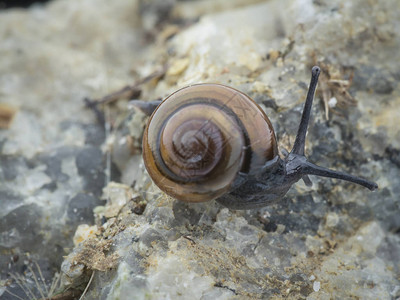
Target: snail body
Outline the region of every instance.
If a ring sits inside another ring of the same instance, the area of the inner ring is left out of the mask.
[[[191,202],[201,202],[215,199],[225,206],[234,209],[251,209],[271,204],[282,198],[294,183],[302,178],[309,183],[308,174],[338,178],[358,183],[372,190],[378,188],[375,183],[344,173],[323,168],[308,162],[304,154],[305,137],[314,94],[320,71],[319,67],[314,67],[304,110],[295,143],[291,152],[283,159],[279,158],[276,138],[272,124],[264,112],[251,98],[239,91],[227,86],[216,84],[197,84],[178,90],[157,105],[153,105],[153,111],[144,133],[143,142],[143,157],[146,168],[151,178],[159,188],[169,195],[180,200]]]

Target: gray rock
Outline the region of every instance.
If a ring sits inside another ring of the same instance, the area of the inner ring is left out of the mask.
[[[9,128],[0,130],[0,297],[10,297],[9,291],[23,298],[27,296],[10,274],[23,274],[19,282],[34,290],[35,297],[43,297],[35,286],[36,262],[42,270],[48,288],[56,270],[62,273],[58,292],[63,296],[80,295],[88,284],[85,299],[312,299],[396,299],[400,297],[400,251],[399,222],[400,134],[398,128],[400,89],[399,83],[400,9],[398,1],[267,1],[210,1],[109,1],[87,0],[82,2],[57,0],[43,7],[35,7],[25,11],[2,11],[0,19],[0,57],[8,58],[0,61],[0,100],[16,108],[17,112]],[[104,111],[108,123],[98,125],[95,114],[84,106],[83,97],[98,98],[143,78],[167,65],[165,75],[139,85],[142,101],[159,99],[186,85],[202,82],[216,82],[229,85],[251,95],[265,110],[274,125],[280,148],[291,149],[300,118],[311,67],[319,64],[322,70],[308,134],[306,151],[310,160],[321,165],[358,174],[378,182],[379,190],[373,193],[351,184],[312,176],[313,188],[297,183],[279,203],[256,210],[231,211],[213,201],[205,203],[184,203],[170,198],[153,185],[146,172],[139,152],[144,116],[130,109],[126,98],[113,102]]]

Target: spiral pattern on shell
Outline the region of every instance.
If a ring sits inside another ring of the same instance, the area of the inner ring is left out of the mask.
[[[180,200],[191,202],[201,202],[216,199],[234,187],[234,183],[239,172],[248,173],[262,166],[278,154],[277,145],[273,128],[268,118],[259,106],[248,96],[232,88],[217,84],[198,84],[181,89],[169,96],[159,105],[150,118],[144,134],[143,143],[143,155],[146,168],[156,185],[166,193]]]

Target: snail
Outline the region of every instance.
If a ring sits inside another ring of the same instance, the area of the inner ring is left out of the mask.
[[[180,89],[161,101],[146,102],[138,101],[135,105],[150,115],[144,134],[142,148],[145,167],[155,184],[167,194],[177,199],[189,202],[200,202],[214,200],[231,209],[248,209],[257,208],[272,204],[282,198],[294,183],[302,179],[308,185],[312,185],[308,175],[315,175],[340,179],[361,185],[371,190],[378,189],[377,184],[362,178],[318,166],[308,161],[304,153],[306,135],[311,109],[320,71],[319,66],[314,66],[302,116],[293,149],[282,158],[278,154],[277,142],[272,124],[262,109],[248,96],[233,88],[218,84],[196,84]]]

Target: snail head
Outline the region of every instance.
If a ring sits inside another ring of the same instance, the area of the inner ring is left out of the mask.
[[[305,155],[305,146],[306,134],[311,112],[312,104],[318,80],[319,75],[321,71],[318,66],[313,66],[312,71],[311,79],[299,127],[293,148],[289,154],[285,157],[284,161],[286,172],[286,181],[296,181],[302,178],[308,186],[312,184],[307,175],[314,175],[339,179],[355,183],[365,187],[372,191],[377,189],[378,185],[375,183],[362,178],[345,173],[318,166],[308,161]]]

